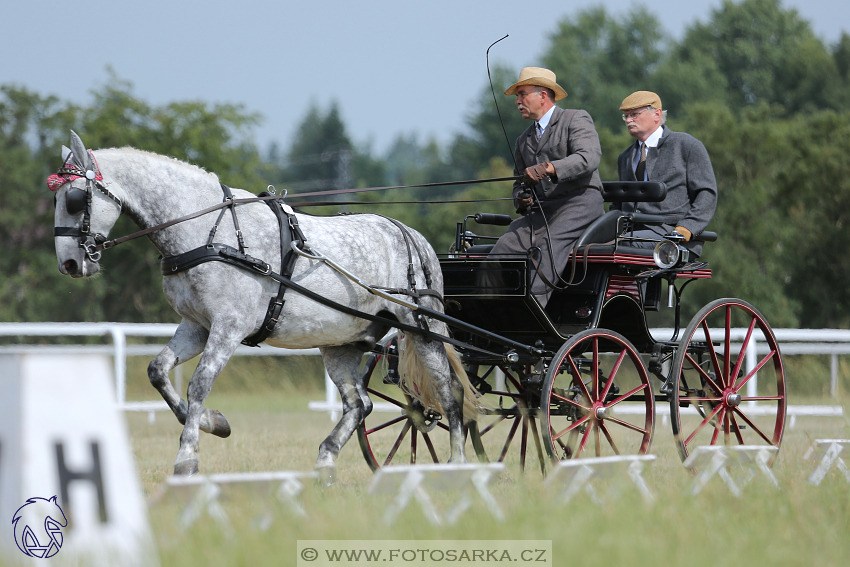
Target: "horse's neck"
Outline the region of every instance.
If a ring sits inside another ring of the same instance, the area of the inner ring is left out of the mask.
[[[100,167],[105,177],[112,177],[123,190],[124,213],[142,229],[147,229],[203,209],[220,202],[223,197],[221,188],[214,176],[192,166],[173,160],[169,160],[153,154],[128,150],[112,150],[98,157]],[[176,224],[164,230],[151,233],[149,237],[163,254],[169,255],[178,253],[200,244],[197,223],[190,222]]]

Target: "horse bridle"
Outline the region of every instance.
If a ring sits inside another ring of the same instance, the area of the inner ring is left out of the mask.
[[[65,164],[57,170],[57,174],[71,182],[73,181],[65,175],[86,178],[85,190],[69,187],[66,192],[65,201],[66,210],[71,216],[83,212],[83,217],[79,228],[75,227],[54,227],[54,237],[62,236],[78,238],[79,245],[84,251],[87,258],[93,262],[99,262],[102,253],[97,246],[108,240],[105,234],[91,233],[91,221],[93,192],[95,188],[118,205],[120,213],[123,208],[122,200],[110,192],[101,180],[96,179],[97,175],[93,170],[86,170],[69,164]]]

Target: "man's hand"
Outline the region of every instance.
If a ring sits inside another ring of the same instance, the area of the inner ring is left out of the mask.
[[[681,226],[677,226],[674,230],[683,236],[685,242],[689,242],[690,241],[692,237],[692,233],[687,229]]]
[[[527,168],[524,173],[523,182],[533,186],[543,179],[550,176],[549,168],[551,167],[554,173],[554,168],[548,162],[535,165]]]
[[[517,212],[525,213],[533,204],[533,200],[532,193],[526,190],[517,194],[516,200],[517,202]]]

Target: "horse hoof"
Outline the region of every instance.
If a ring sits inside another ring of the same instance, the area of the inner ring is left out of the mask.
[[[174,476],[184,476],[189,477],[194,475],[199,472],[198,463],[198,459],[191,459],[174,465]]]
[[[327,488],[331,486],[336,483],[336,469],[333,465],[328,467],[322,467],[315,469],[319,474],[319,481],[323,488]]]
[[[226,438],[230,436],[231,432],[231,428],[225,416],[219,410],[206,410],[204,417],[207,419],[202,419],[201,426],[201,430],[222,438]]]

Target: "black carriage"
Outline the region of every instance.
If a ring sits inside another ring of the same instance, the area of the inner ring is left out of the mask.
[[[672,426],[674,441],[683,460],[700,445],[780,445],[785,424],[786,394],[784,369],[776,339],[766,320],[754,307],[739,299],[719,299],[704,306],[682,332],[680,325],[680,301],[683,290],[694,281],[712,277],[707,263],[694,258],[675,240],[660,238],[648,248],[635,246],[630,234],[634,225],[663,224],[661,217],[611,210],[596,221],[583,233],[562,278],[570,284],[554,291],[544,310],[529,291],[529,258],[489,257],[490,244],[466,229],[467,222],[507,224],[509,217],[485,214],[472,215],[459,224],[453,251],[441,257],[447,315],[465,324],[452,326],[471,380],[480,393],[485,415],[467,432],[477,456],[482,461],[517,460],[523,468],[535,457],[542,472],[552,460],[621,454],[646,454],[650,449],[658,414]],[[372,469],[389,463],[442,462],[447,456],[447,429],[437,417],[409,410],[414,402],[395,386],[395,340],[387,340],[365,362],[365,381],[377,408],[357,430],[361,448]],[[667,191],[662,183],[604,183],[606,202],[662,201]],[[673,325],[662,339],[653,335],[647,323],[647,313],[672,308]],[[707,232],[696,238],[711,242],[717,235]]]

